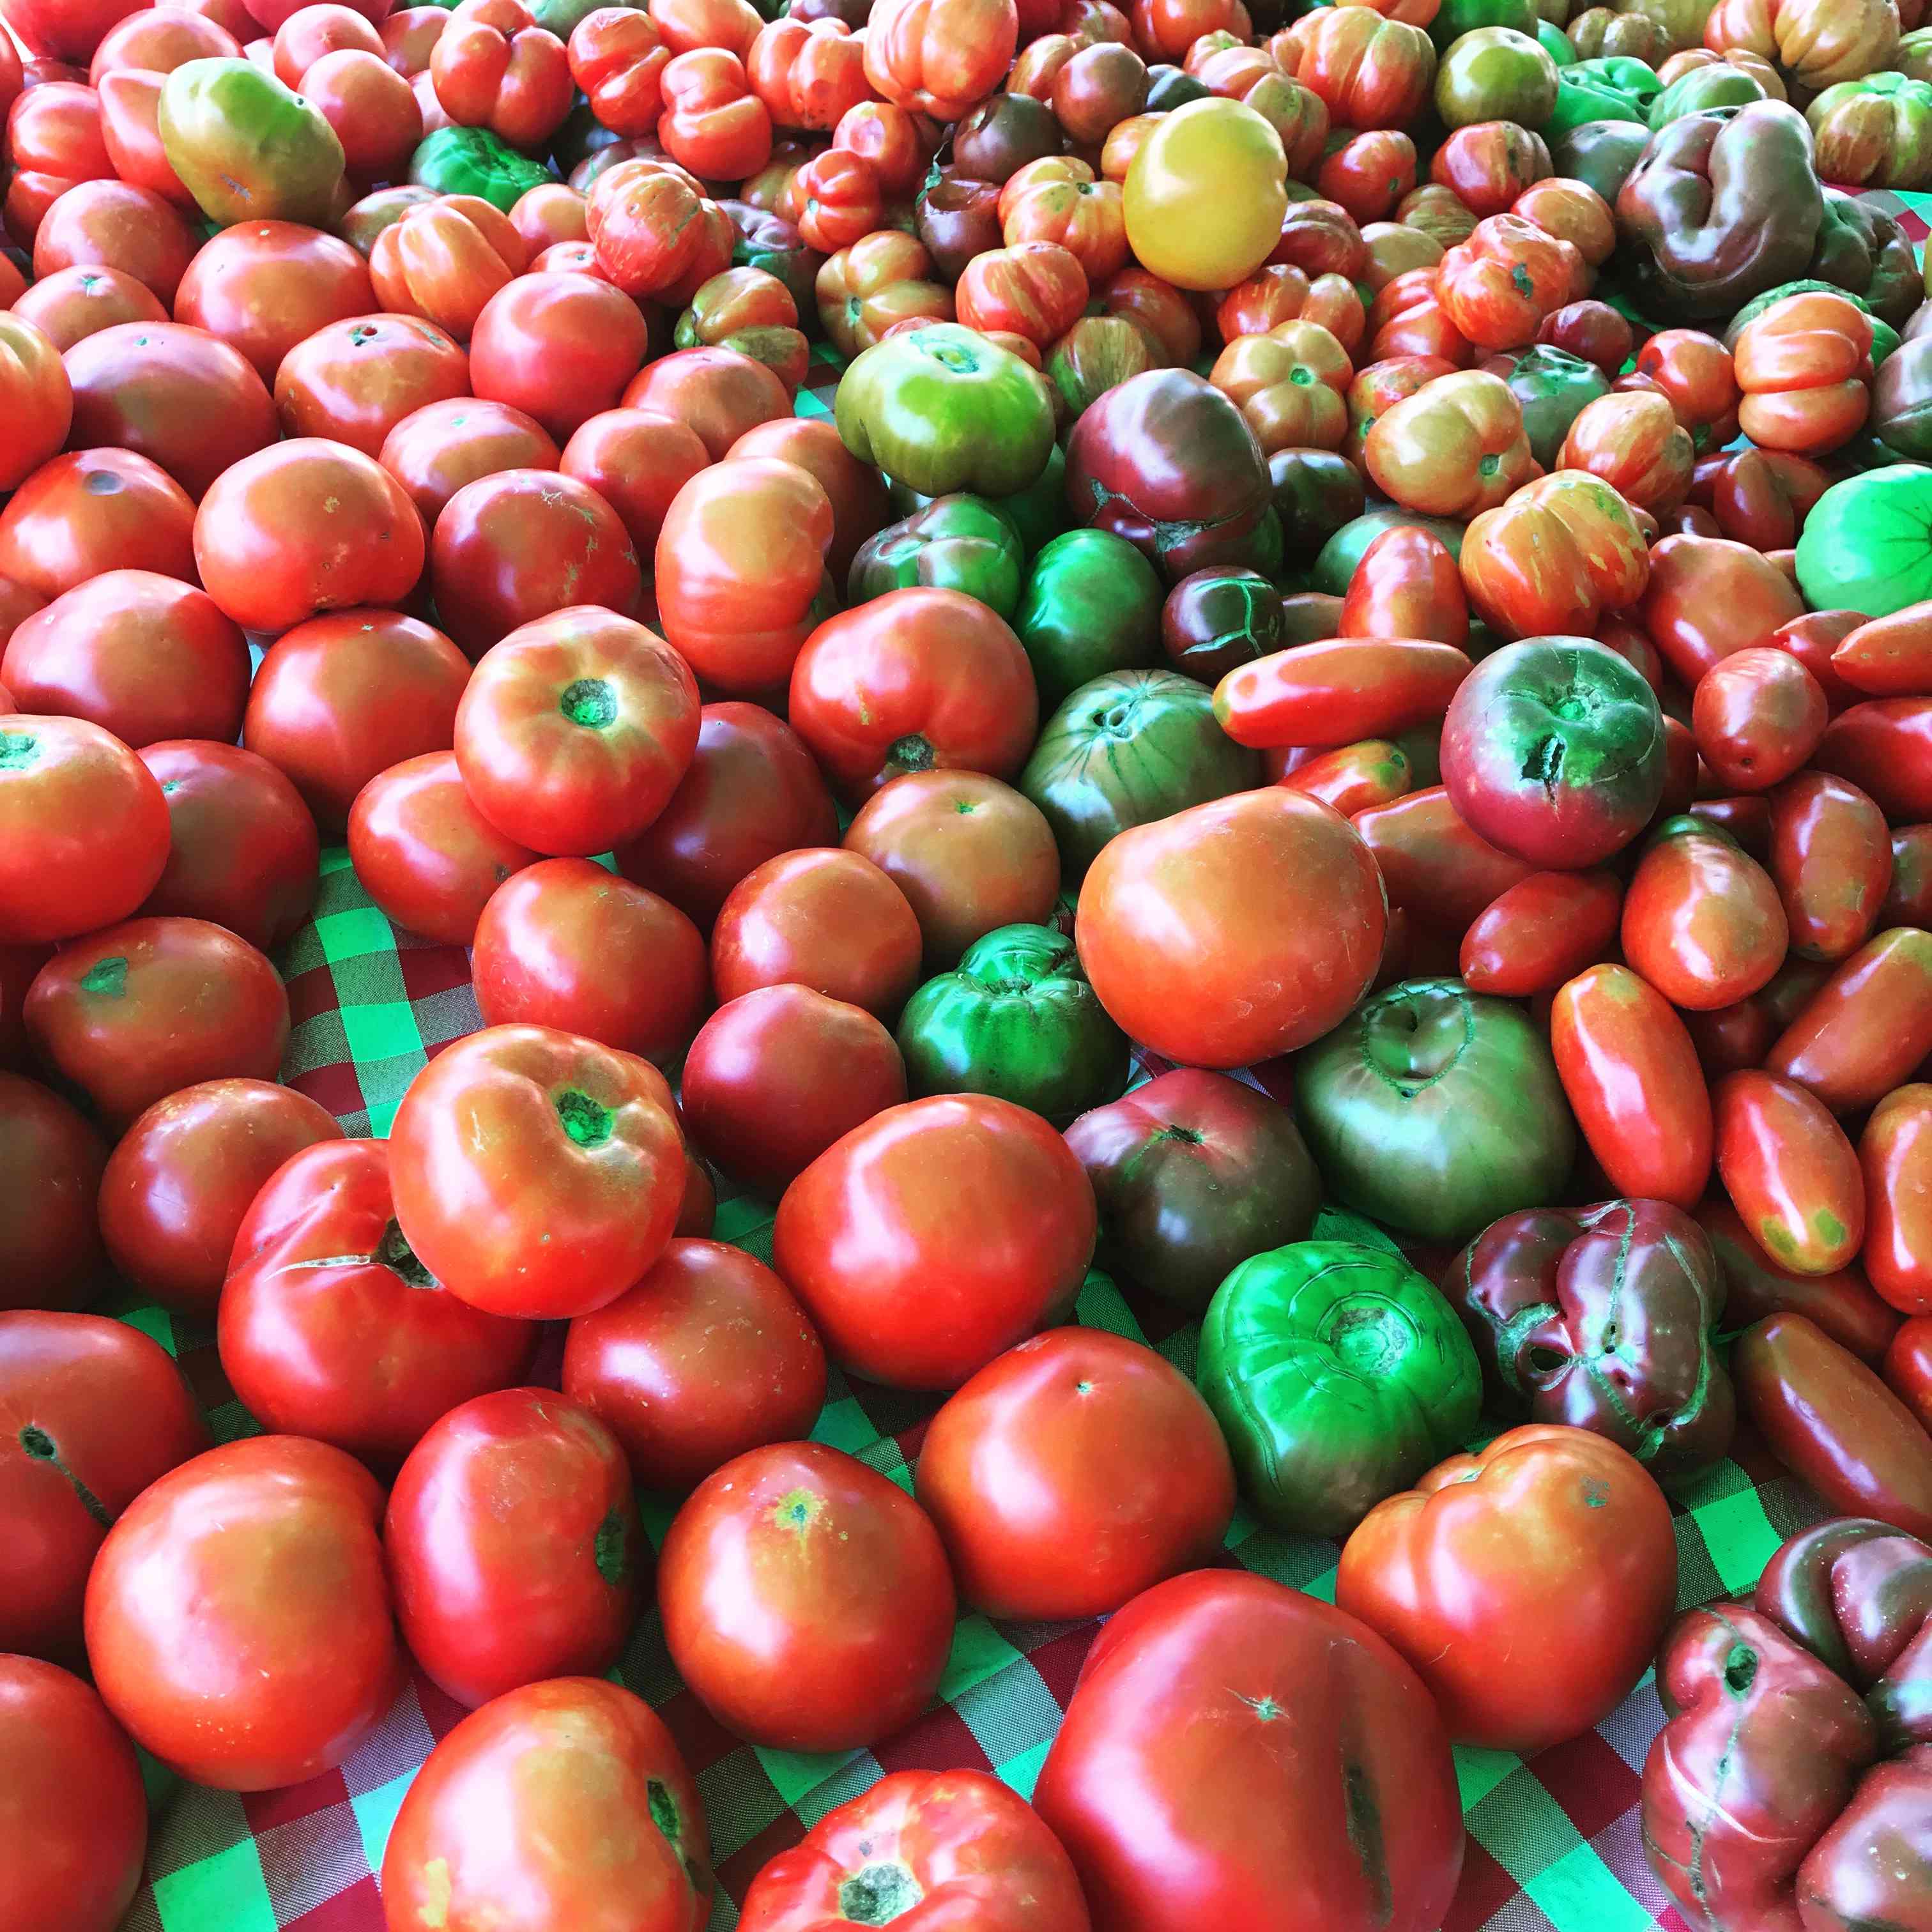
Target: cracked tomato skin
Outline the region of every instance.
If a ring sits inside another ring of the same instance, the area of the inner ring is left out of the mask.
[[[712,1902],[708,1832],[698,1790],[668,1730],[646,1703],[626,1689],[601,1679],[574,1677],[534,1684],[506,1694],[467,1718],[435,1747],[404,1798],[382,1862],[383,1904],[389,1932],[701,1932]]]
[[[1356,1618],[1256,1574],[1212,1569],[1174,1579],[1142,1594],[1106,1625],[1091,1649],[1035,1791],[1035,1807],[1070,1853],[1097,1923],[1118,1932],[1430,1932],[1442,1922],[1460,1873],[1465,1840],[1447,1735],[1421,1680],[1385,1642]]]
[[[1382,1634],[1418,1670],[1456,1742],[1526,1753],[1586,1732],[1622,1701],[1646,1670],[1676,1601],[1677,1557],[1669,1506],[1654,1480],[1622,1448],[1584,1430],[1534,1424],[1505,1433],[1477,1454],[1452,1456],[1423,1478],[1418,1488],[1382,1502],[1348,1540],[1336,1578],[1336,1604]]]
[[[740,1932],[834,1932],[848,1926],[903,1922],[910,1932],[953,1924],[978,1932],[1088,1932],[1091,1921],[1066,1852],[1030,1806],[995,1778],[972,1770],[894,1772],[820,1820],[801,1844],[773,1858],[754,1880],[738,1919]]]

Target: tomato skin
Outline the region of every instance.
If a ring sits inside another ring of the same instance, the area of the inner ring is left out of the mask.
[[[1341,620],[1340,636],[1433,640],[1460,649],[1468,635],[1468,604],[1460,572],[1446,548],[1430,531],[1397,526],[1376,537],[1366,548],[1348,586]]]
[[[1844,1267],[1858,1252],[1865,1233],[1865,1194],[1856,1154],[1840,1128],[1818,1100],[1793,1082],[1754,1070],[1728,1075],[1714,1090],[1717,1163],[1720,1175],[1747,1227],[1768,1252],[1796,1273],[1827,1274]]]
[[[0,392],[15,438],[0,465],[0,488],[13,489],[62,447],[74,416],[71,387],[60,350],[32,322],[8,313],[0,315]]]
[[[1096,1921],[1112,1932],[1204,1932],[1215,1926],[1268,1927],[1270,1932],[1421,1932],[1440,1923],[1460,1873],[1463,1839],[1446,1735],[1418,1678],[1380,1637],[1331,1606],[1252,1574],[1216,1569],[1174,1579],[1144,1594],[1106,1628],[1092,1648],[1034,1792],[1036,1808],[1070,1852]],[[1372,1851],[1349,1822],[1365,1815],[1375,1821]],[[1293,1892],[1281,1889],[1283,1871],[1297,1874]]]
[[[128,322],[164,322],[168,312],[151,290],[118,269],[92,266],[64,268],[36,281],[14,303],[13,314],[38,326],[62,353],[97,330]]]
[[[470,385],[476,397],[513,406],[533,418],[561,444],[592,417],[618,406],[619,397],[643,363],[647,349],[647,327],[637,304],[605,280],[583,274],[541,272],[518,277],[490,300],[477,319],[470,346]]]
[[[624,1688],[596,1678],[568,1678],[527,1685],[470,1715],[437,1744],[403,1800],[382,1863],[382,1894],[390,1932],[549,1932],[567,1924],[576,1932],[701,1932],[711,1905],[708,1834],[699,1794],[669,1732],[648,1705]],[[528,1768],[534,1760],[550,1768],[550,1776],[533,1783]]]
[[[1313,643],[1261,657],[1228,671],[1215,687],[1215,715],[1223,730],[1238,743],[1264,748],[1288,745],[1327,748],[1369,737],[1389,736],[1440,717],[1472,666],[1466,653],[1455,646],[1418,637],[1343,637],[1330,643]]]
[[[1855,1266],[1827,1275],[1800,1275],[1774,1258],[1752,1238],[1735,1208],[1721,1194],[1713,1194],[1697,1206],[1694,1215],[1710,1240],[1726,1283],[1726,1316],[1732,1327],[1782,1312],[1803,1316],[1838,1344],[1876,1366],[1900,1327],[1898,1315],[1874,1292],[1861,1268]]]
[[[920,1712],[935,1693],[950,1646],[955,1609],[954,1588],[939,1534],[919,1505],[886,1478],[837,1450],[802,1442],[754,1449],[726,1464],[699,1486],[674,1518],[660,1553],[658,1588],[667,1644],[681,1676],[716,1718],[739,1735],[766,1748],[814,1751],[854,1749],[889,1735]]]
[[[33,235],[33,260],[35,277],[70,266],[98,265],[118,268],[148,287],[164,304],[171,304],[196,245],[196,235],[182,210],[158,193],[116,178],[79,181],[66,188],[46,210]]]
[[[589,418],[571,436],[560,461],[564,472],[598,493],[616,514],[628,533],[640,561],[652,558],[665,517],[682,486],[711,464],[710,452],[690,424],[647,410],[619,407]]]
[[[1550,1040],[1559,1078],[1589,1147],[1618,1194],[1658,1198],[1688,1210],[1701,1196],[1711,1170],[1714,1132],[1710,1096],[1690,1036],[1676,1014],[1655,988],[1624,966],[1609,963],[1592,967],[1557,989],[1550,1016]]]
[[[1860,785],[1894,820],[1932,817],[1932,779],[1927,777],[1927,746],[1932,740],[1932,697],[1869,699],[1840,713],[1828,727],[1814,757],[1819,768],[1836,772]]]
[[[866,77],[885,99],[909,111],[927,113],[941,122],[957,121],[994,88],[1012,62],[1018,38],[1018,14],[1012,0],[886,0],[868,27],[864,63]]]
[[[404,487],[426,524],[433,529],[446,504],[466,485],[499,472],[555,470],[561,459],[557,445],[533,418],[506,405],[466,397],[428,403],[403,418],[388,434],[379,453],[379,461]]]
[[[1461,940],[1459,963],[1464,982],[1475,992],[1520,998],[1550,992],[1601,960],[1616,943],[1624,896],[1623,883],[1608,872],[1534,872],[1500,894],[1468,926]]]
[[[1893,847],[1883,814],[1869,797],[1850,782],[1826,773],[1806,770],[1788,779],[1771,793],[1772,832],[1769,867],[1786,913],[1792,952],[1803,958],[1833,962],[1844,958],[1864,941],[1882,916],[1893,871]]]
[[[1790,580],[1754,549],[1726,539],[1679,534],[1666,537],[1652,548],[1650,578],[1639,609],[1640,620],[1670,668],[1693,688],[1718,662],[1735,652],[1766,642],[1773,632],[1804,614],[1802,600]]]
[[[1801,1316],[1781,1313],[1760,1322],[1745,1333],[1733,1353],[1733,1372],[1744,1416],[1755,1425],[1778,1459],[1838,1511],[1882,1521],[1922,1538],[1932,1533],[1932,1438],[1874,1371]]]
[[[1932,1203],[1932,1086],[1917,1083],[1896,1089],[1875,1108],[1858,1145],[1863,1176],[1868,1229],[1862,1258],[1873,1286],[1888,1303],[1910,1316],[1932,1313],[1932,1225],[1927,1216]]]
[[[1406,753],[1391,741],[1369,738],[1318,754],[1282,774],[1277,782],[1308,794],[1347,817],[1405,795],[1413,774]]]
[[[1437,784],[1358,812],[1350,820],[1375,860],[1390,905],[1456,932],[1466,928],[1502,894],[1534,874],[1537,868],[1528,860],[1498,850],[1474,831],[1458,814],[1444,786]]]
[[[930,1097],[886,1110],[843,1136],[790,1185],[779,1204],[774,1232],[774,1264],[823,1332],[832,1357],[868,1379],[906,1389],[955,1389],[996,1354],[1070,1310],[1094,1252],[1098,1222],[1091,1185],[1065,1142],[1035,1114],[990,1096]]]
[[[1892,862],[1890,882],[1878,918],[1885,925],[1932,926],[1932,824],[1901,826],[1889,834]]]
[[[96,1200],[109,1145],[88,1118],[51,1090],[14,1072],[0,1072],[0,1203],[23,1237],[14,1252],[5,1287],[0,1289],[0,1310],[19,1307],[69,1308],[92,1299],[104,1283],[106,1270],[97,1223]]]
[[[292,438],[322,438],[350,446],[373,460],[395,424],[418,406],[466,394],[470,388],[468,357],[453,338],[424,319],[414,315],[379,313],[326,324],[286,352],[278,365],[273,396],[284,434]]]
[[[109,1532],[89,1578],[85,1614],[88,1652],[104,1702],[140,1744],[194,1782],[235,1792],[278,1789],[338,1766],[382,1717],[404,1681],[379,1539],[382,1492],[369,1474],[338,1450],[298,1438],[268,1436],[237,1442],[193,1458],[145,1490]]]
[[[1763,1064],[1771,1071],[1808,1088],[1834,1112],[1847,1112],[1870,1106],[1906,1080],[1932,1049],[1932,934],[1913,927],[1894,927],[1879,933],[1839,964],[1789,1024]]]
[[[1755,993],[1772,977],[1785,956],[1789,933],[1785,914],[1772,880],[1726,832],[1688,815],[1666,822],[1640,859],[1624,898],[1620,929],[1624,955],[1630,966],[1679,1009],[1703,1010],[1729,1006]]]
[[[141,1882],[148,1834],[147,1801],[140,1768],[131,1746],[93,1689],[64,1670],[28,1657],[3,1656],[0,1658],[0,1820],[10,1850],[7,1869],[0,1874],[0,1916],[8,1924],[60,1926],[64,1932],[112,1932],[132,1903]]]
[[[196,513],[194,502],[160,466],[134,452],[103,448],[52,458],[27,477],[0,512],[0,574],[48,601],[110,569],[136,568],[192,583],[196,570],[192,538]]]
[[[1642,1676],[1676,1606],[1678,1560],[1669,1507],[1652,1478],[1621,1447],[1586,1430],[1535,1424],[1508,1431],[1476,1454],[1449,1458],[1408,1492],[1380,1503],[1348,1538],[1336,1581],[1336,1604],[1384,1636],[1423,1677],[1456,1743],[1528,1753],[1582,1735],[1610,1714]],[[1521,1673],[1493,1670],[1493,1646],[1499,1639],[1526,1666]]]
[[[1808,760],[1824,733],[1828,718],[1826,694],[1798,658],[1775,647],[1760,646],[1735,652],[1712,667],[1698,682],[1694,698],[1692,725],[1701,757],[1721,784],[1748,792],[1765,790],[1789,777]]]
[[[777,1274],[745,1251],[708,1240],[679,1239],[615,1302],[572,1322],[561,1372],[565,1394],[599,1420],[622,1444],[637,1483],[650,1490],[686,1492],[734,1458],[770,1443],[800,1440],[811,1430],[824,1400],[827,1373],[823,1346],[797,1303]]]
[[[1922,1427],[1932,1430],[1932,1318],[1915,1315],[1898,1330],[1884,1356],[1881,1370],[1886,1385],[1903,1402]]]

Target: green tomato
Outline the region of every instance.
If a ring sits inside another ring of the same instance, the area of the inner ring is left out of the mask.
[[[1405,1487],[1461,1444],[1476,1426],[1480,1406],[1481,1370],[1473,1346],[1449,1303],[1400,1254],[1342,1241],[1310,1240],[1275,1250],[1243,1262],[1217,1290],[1203,1322],[1196,1382],[1226,1437],[1246,1498],[1265,1521],[1287,1533],[1343,1538],[1376,1504]]]
[[[1110,532],[1083,529],[1052,537],[1034,558],[1013,625],[1033,666],[1042,710],[1057,706],[1071,692],[1106,673],[1154,665],[1160,657],[1160,620],[1166,590],[1156,570],[1136,547]]]
[[[1103,1008],[1082,970],[1072,938],[1050,927],[1020,924],[995,929],[972,944],[955,970],[930,980],[915,991],[902,1014],[897,1035],[914,1096],[965,1093],[986,1094],[1011,1101],[1064,1126],[1078,1114],[1116,1097],[1124,1090],[1130,1070],[1129,1042]]]
[[[322,114],[262,68],[244,58],[212,58],[190,61],[170,71],[162,86],[155,113],[165,158],[207,218],[221,226],[251,220],[280,220],[317,226],[326,224],[346,164],[340,142]]]
[[[1022,490],[994,500],[1018,530],[1027,556],[1031,557],[1066,527],[1068,520],[1064,494],[1065,456],[1057,442],[1049,452],[1046,464],[1036,482]]]
[[[1546,16],[1538,19],[1534,37],[1561,70],[1576,65],[1578,58],[1575,46],[1562,29]]]
[[[1546,1040],[1521,1007],[1508,1000],[1472,994],[1457,980],[1401,982],[1370,998],[1338,1028],[1295,1057],[1297,1114],[1329,1190],[1346,1204],[1386,1224],[1434,1242],[1460,1244],[1502,1215],[1556,1200],[1570,1172],[1576,1147],[1575,1125]]]
[[[1557,64],[1531,33],[1493,26],[1466,34],[1450,46],[1438,69],[1434,101],[1444,124],[1452,129],[1483,122],[1508,119],[1535,132],[1548,123],[1556,108],[1559,81]]]
[[[1696,68],[1684,74],[1654,96],[1648,109],[1648,125],[1654,132],[1685,115],[1716,108],[1741,106],[1767,98],[1763,86],[1751,76],[1722,62]]]
[[[1214,717],[1211,691],[1193,679],[1166,670],[1129,670],[1096,678],[1072,694],[1049,718],[1016,784],[1045,815],[1053,830],[1069,877],[1082,877],[1102,847],[1119,832],[1232,793],[1257,788],[1263,778],[1259,754],[1228,740]]]
[[[1542,16],[1535,0],[1444,0],[1427,29],[1439,53],[1447,51],[1456,40],[1469,32],[1487,28],[1504,27],[1529,37],[1535,34]]]
[[[411,155],[409,180],[443,194],[468,194],[484,199],[507,213],[529,189],[555,180],[548,170],[511,148],[487,129],[449,126],[426,136]]]
[[[1364,553],[1376,537],[1395,527],[1414,527],[1426,530],[1438,537],[1459,561],[1466,524],[1460,520],[1430,517],[1386,505],[1364,512],[1336,530],[1317,554],[1310,575],[1310,589],[1330,595],[1345,596]]]
[[[1573,422],[1590,402],[1610,393],[1610,382],[1596,365],[1554,346],[1538,344],[1519,353],[1504,380],[1518,400],[1533,455],[1546,470],[1555,468],[1556,455]]]
[[[1871,470],[1834,484],[1817,501],[1799,536],[1796,553],[1796,578],[1807,603],[1814,610],[1850,609],[1876,618],[1932,598],[1932,468],[1903,464]]]
[[[848,604],[861,604],[894,590],[920,586],[958,591],[982,602],[1004,620],[1012,617],[1020,596],[1024,559],[1019,535],[1006,515],[985,499],[962,493],[935,498],[922,508],[868,538],[855,556],[849,576]]]

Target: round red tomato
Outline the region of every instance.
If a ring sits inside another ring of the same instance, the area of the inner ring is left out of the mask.
[[[470,392],[468,356],[454,338],[423,317],[378,313],[328,324],[287,350],[278,366],[273,398],[285,436],[331,440],[375,458],[391,430],[414,410],[434,401],[464,396]]]
[[[281,221],[246,222],[222,230],[202,247],[189,265],[174,299],[176,320],[208,332],[241,352],[266,383],[273,384],[284,357],[298,344],[330,324],[368,314],[376,305],[366,264],[347,242],[302,224]]]
[[[283,1436],[241,1440],[195,1457],[145,1490],[109,1532],[88,1580],[85,1618],[88,1654],[104,1700],[138,1742],[192,1781],[232,1792],[271,1790],[298,1782],[340,1764],[386,1712],[404,1679],[379,1538],[382,1492],[372,1477],[346,1454],[320,1443]]]
[[[677,351],[646,364],[625,388],[621,400],[623,407],[672,416],[693,428],[715,462],[723,460],[740,439],[755,427],[790,416],[791,397],[776,371],[749,356],[725,346],[701,346]]]
[[[681,1676],[714,1717],[736,1733],[764,1748],[816,1753],[856,1749],[888,1736],[920,1714],[936,1692],[950,1647],[956,1604],[945,1551],[930,1520],[903,1490],[852,1457],[829,1447],[799,1442],[754,1449],[724,1466],[696,1490],[675,1517],[661,1550],[658,1589],[666,1641]]]
[[[150,290],[120,271],[98,266],[62,269],[34,283],[14,302],[13,314],[37,325],[62,353],[98,330],[129,322],[165,322],[168,312]]]
[[[77,182],[59,195],[46,209],[34,232],[33,260],[35,277],[70,266],[98,265],[116,268],[142,283],[164,304],[171,304],[196,246],[196,231],[190,228],[185,214],[158,194],[116,178]]]
[[[170,1356],[148,1337],[130,1325],[90,1315],[25,1310],[0,1313],[0,1649],[73,1661],[80,1658],[82,1605],[88,1574],[109,1526],[149,1484],[209,1445],[201,1414]]]
[[[562,1366],[564,1392],[598,1418],[622,1442],[638,1484],[653,1490],[686,1492],[734,1457],[766,1444],[805,1438],[824,1403],[827,1374],[823,1346],[793,1296],[773,1270],[742,1250],[705,1239],[676,1239],[645,1274],[613,1304],[572,1322]]]
[[[692,425],[670,416],[641,409],[618,408],[590,417],[571,436],[560,464],[563,472],[597,492],[618,514],[641,558],[652,557],[668,508],[684,484],[712,462],[710,452]]]
[[[0,316],[0,399],[10,425],[8,447],[0,459],[0,489],[14,488],[62,447],[74,415],[71,389],[60,349],[30,321],[9,312]]]
[[[0,1223],[16,1232],[0,1295],[0,1308],[68,1308],[92,1299],[105,1274],[96,1212],[98,1190],[109,1147],[92,1124],[68,1102],[38,1083],[10,1072],[0,1072]]]
[[[386,436],[378,457],[382,466],[401,482],[426,524],[434,528],[443,508],[466,485],[500,472],[554,471],[560,464],[558,446],[532,418],[507,405],[466,397],[428,403],[403,418]]]
[[[1148,1347],[1103,1330],[1066,1327],[1032,1339],[988,1364],[944,1405],[928,1427],[920,1454],[915,1493],[938,1524],[964,1600],[996,1618],[1052,1621],[1108,1615],[1154,1583],[1212,1560],[1233,1514],[1235,1480],[1226,1446],[1207,1406],[1188,1378]]]
[[[193,541],[196,513],[192,499],[158,464],[132,452],[98,448],[52,458],[28,476],[0,512],[0,574],[48,601],[109,570],[140,568],[192,583],[197,572]]]
[[[470,387],[478,398],[509,404],[532,416],[561,444],[592,416],[616,408],[624,388],[642,365],[647,349],[647,328],[638,304],[608,282],[593,274],[557,272],[520,275],[491,298],[478,319],[470,342]]]

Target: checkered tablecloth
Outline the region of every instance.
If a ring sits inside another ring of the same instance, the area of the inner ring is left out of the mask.
[[[892,1769],[972,1766],[1029,1794],[1097,1625],[1012,1625],[970,1614],[959,1622],[938,1706],[899,1736],[848,1757],[814,1757],[752,1748],[722,1730],[678,1681],[654,1612],[640,1622],[621,1665],[622,1679],[662,1712],[694,1772],[707,1811],[720,1883],[712,1932],[728,1932],[752,1876],[829,1810]],[[382,1932],[377,1878],[386,1838],[404,1792],[428,1750],[464,1713],[420,1676],[340,1771],[290,1790],[246,1797],[184,1788],[156,1821],[146,1882],[125,1922],[125,1932]],[[1528,1760],[1471,1749],[1455,1754],[1469,1837],[1462,1882],[1443,1932],[1688,1932],[1644,1862],[1636,1810],[1640,1765],[1663,1713],[1648,1678],[1596,1732]],[[408,1082],[435,1052],[480,1024],[464,952],[399,935],[368,901],[340,849],[326,854],[316,914],[281,957],[295,1018],[285,1076],[359,1136],[385,1134]],[[1676,1502],[1682,1606],[1749,1588],[1780,1540],[1822,1513],[1816,1501],[1750,1444]],[[836,1372],[814,1438],[850,1452],[908,1488],[932,1402],[848,1382]],[[223,1380],[210,1331],[149,1307],[124,1313],[175,1353],[224,1441],[256,1429]],[[1332,1598],[1336,1546],[1268,1532],[1243,1511],[1228,1534],[1226,1558],[1322,1598]],[[1198,1328],[1154,1304],[1134,1304],[1096,1272],[1078,1300],[1080,1321],[1148,1341],[1186,1372],[1192,1371]],[[728,1197],[720,1202],[717,1235],[770,1259],[771,1204]],[[1879,196],[1922,242],[1930,197]],[[820,364],[800,400],[800,413],[824,413],[834,371]],[[646,1498],[646,1527],[661,1541],[670,1508]],[[1362,1238],[1366,1225],[1339,1216],[1327,1232]]]

